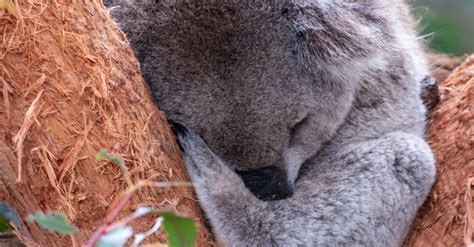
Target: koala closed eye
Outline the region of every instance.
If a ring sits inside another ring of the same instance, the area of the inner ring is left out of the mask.
[[[306,114],[304,117],[298,120],[289,128],[289,132],[290,138],[289,146],[292,146],[296,140],[295,140],[297,137],[305,127],[309,124],[310,114]]]

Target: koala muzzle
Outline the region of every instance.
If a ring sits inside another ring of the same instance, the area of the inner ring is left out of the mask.
[[[246,186],[254,195],[260,199],[265,201],[280,200],[288,198],[293,195],[293,186],[289,184],[285,178],[281,174],[279,170],[275,167],[268,166],[263,168],[258,169],[249,171],[235,171],[240,175],[244,182]]]

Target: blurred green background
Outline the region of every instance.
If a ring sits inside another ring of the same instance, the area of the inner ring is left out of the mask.
[[[474,0],[413,0],[415,7],[415,12],[421,19],[422,34],[431,34],[427,39],[431,47],[436,50],[449,54],[456,55],[462,55],[470,52],[474,52]]]

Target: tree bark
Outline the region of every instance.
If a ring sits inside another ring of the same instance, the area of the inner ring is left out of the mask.
[[[53,246],[76,246],[83,243],[102,222],[111,203],[128,186],[118,166],[95,161],[95,155],[102,148],[123,156],[133,182],[145,179],[156,181],[188,181],[185,170],[181,163],[179,152],[164,116],[153,103],[149,90],[141,76],[137,61],[124,36],[110,19],[100,0],[81,1],[77,0],[49,0],[21,1],[15,0],[11,10],[0,10],[0,38],[3,42],[0,48],[0,139],[0,202],[8,202],[23,219],[29,214],[38,211],[62,211],[81,231],[81,240],[48,233],[28,221],[21,237],[30,245]],[[146,189],[134,196],[126,211],[130,212],[140,204],[145,204],[160,208],[176,209],[179,214],[195,217],[200,225],[199,246],[208,245],[210,236],[202,220],[202,214],[191,188],[177,188],[164,190]],[[150,219],[141,223],[136,227],[144,229],[151,223]]]
[[[429,198],[420,212],[404,245],[418,247],[427,246],[469,246],[473,245],[474,216],[474,164],[474,55],[469,58],[446,79],[440,83],[441,102],[433,112],[427,134],[430,144],[434,151],[437,162],[437,181]],[[442,69],[448,68],[444,65]]]

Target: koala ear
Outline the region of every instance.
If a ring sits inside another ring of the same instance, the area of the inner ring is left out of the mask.
[[[349,2],[339,1],[314,1],[306,2],[302,5],[295,4],[286,18],[292,23],[300,53],[304,61],[309,61],[314,66],[320,63],[337,65],[341,62],[346,62],[352,60],[369,56],[377,49],[382,46],[383,30],[384,19],[374,15],[374,6],[370,4],[371,0],[366,0],[361,3],[354,1]]]

